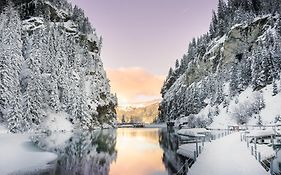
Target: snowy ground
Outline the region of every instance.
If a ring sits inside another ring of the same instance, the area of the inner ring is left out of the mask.
[[[240,133],[235,133],[225,137],[211,142],[204,150],[197,160],[188,173],[190,175],[207,175],[205,174],[212,175],[252,175],[269,175],[269,174],[251,154],[244,142],[240,141]]]
[[[42,151],[35,147],[29,139],[29,134],[0,134],[0,174],[2,175],[21,172],[30,172],[33,170],[47,169],[50,165],[47,164],[54,161],[57,159],[57,155],[52,153]]]

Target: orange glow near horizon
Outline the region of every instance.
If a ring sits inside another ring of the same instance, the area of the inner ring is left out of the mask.
[[[107,69],[107,73],[110,80],[110,84],[113,92],[117,94],[119,106],[125,106],[143,104],[149,101],[158,100],[161,98],[160,91],[164,81],[164,76],[159,76],[148,72],[141,68],[129,68],[111,69]]]

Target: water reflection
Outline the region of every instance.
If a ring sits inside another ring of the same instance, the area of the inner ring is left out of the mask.
[[[50,171],[49,174],[64,175],[103,175],[107,175],[109,172],[111,162],[115,160],[117,156],[117,152],[115,148],[116,144],[116,134],[115,130],[109,130],[105,131],[87,132],[65,133],[57,133],[50,135],[38,136],[33,138],[34,142],[41,148],[48,151],[57,153],[59,157],[56,163],[55,170]]]
[[[179,172],[183,166],[186,160],[187,161],[194,161],[190,158],[187,158],[179,155],[177,154],[177,150],[179,146],[179,142],[175,132],[169,132],[165,129],[161,130],[160,131],[159,138],[159,142],[161,146],[161,147],[164,151],[163,158],[163,162],[167,171],[169,175],[175,174]]]
[[[49,135],[41,135],[33,138],[34,143],[44,150],[57,153],[58,154],[58,158],[57,162],[53,162],[54,168],[43,173],[38,173],[36,174],[59,175],[141,175],[171,175],[178,172],[186,161],[191,159],[183,157],[177,154],[177,150],[179,145],[177,137],[174,132],[169,132],[165,129],[151,129],[121,128],[117,130],[112,130],[98,131],[89,133],[85,132],[67,133],[57,133]]]
[[[118,152],[118,156],[116,162],[113,162],[110,169],[110,175],[122,175],[126,174],[131,175],[166,175],[167,173],[164,166],[162,162],[163,151],[159,144],[159,129],[137,129],[123,128],[117,130],[117,141],[116,148]]]

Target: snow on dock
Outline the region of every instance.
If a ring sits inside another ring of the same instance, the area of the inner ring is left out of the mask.
[[[240,141],[240,133],[235,133],[225,137],[211,142],[204,150],[197,160],[188,173],[188,175],[226,175],[224,174],[231,175],[270,175],[251,154],[251,153],[247,148],[244,143]]]
[[[203,137],[206,135],[204,134],[211,133],[211,131],[209,131],[204,128],[190,128],[188,129],[181,129],[177,131],[177,134],[186,136],[197,137]]]

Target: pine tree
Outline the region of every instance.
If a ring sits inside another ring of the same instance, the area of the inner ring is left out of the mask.
[[[223,36],[225,33],[226,29],[226,25],[227,21],[226,20],[227,10],[227,6],[225,2],[223,1],[225,0],[219,0],[218,5],[218,11],[217,15],[218,21],[218,34],[219,36]]]
[[[212,18],[209,29],[210,37],[213,38],[217,37],[218,33],[218,21],[217,16],[215,12],[216,11],[212,11]]]
[[[273,80],[272,86],[273,86],[272,92],[272,96],[274,96],[278,94],[278,89],[277,85],[276,80]]]
[[[9,128],[11,132],[19,132],[23,131],[22,127],[25,121],[22,120],[22,97],[20,89],[20,71],[21,73],[23,59],[21,50],[22,46],[21,33],[21,22],[18,14],[16,10],[12,6],[14,5],[10,4],[6,7],[4,12],[7,16],[7,21],[3,30],[2,40],[2,46],[1,59],[1,66],[0,75],[1,73],[0,92],[1,92],[0,99],[2,117],[6,120]]]

